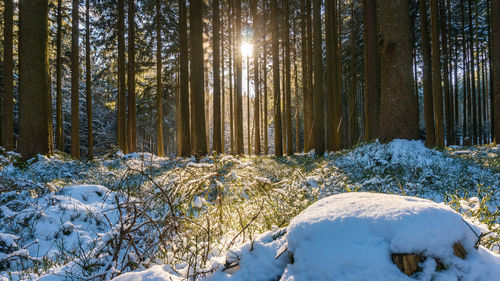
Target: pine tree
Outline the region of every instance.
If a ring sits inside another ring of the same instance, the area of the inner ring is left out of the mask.
[[[438,0],[431,0],[431,15],[432,59],[432,67],[433,99],[434,111],[436,146],[440,148],[444,147],[443,115],[443,100],[442,89],[441,82],[442,84],[441,73],[441,60],[439,28],[439,21]]]
[[[386,142],[397,138],[412,139],[418,139],[418,109],[417,98],[414,93],[413,87],[412,66],[412,49],[410,39],[410,29],[409,6],[408,0],[395,1],[391,0],[380,0],[380,33],[383,41],[380,49],[381,57],[381,96],[379,126],[379,136],[382,141]]]
[[[495,0],[491,2],[491,26],[492,30],[490,39],[492,43],[492,62],[493,70],[492,68],[493,88],[493,105],[494,125],[493,141],[498,145],[500,142],[500,76],[500,2]]]
[[[79,51],[79,0],[73,0],[72,13],[72,26],[71,59],[71,155],[73,159],[80,159],[79,134],[79,92],[80,74]]]
[[[380,90],[379,79],[378,50],[377,27],[376,2],[375,0],[363,0],[364,20],[364,61],[365,97],[365,141],[370,141],[375,140],[378,136],[379,113],[380,101]]]
[[[275,156],[283,156],[282,133],[281,108],[281,104],[280,81],[279,58],[279,37],[278,14],[277,0],[271,0],[271,11],[272,45],[272,57],[273,79],[274,105],[274,114],[275,152]]]
[[[118,68],[118,124],[117,133],[118,143],[119,149],[123,151],[124,153],[128,153],[127,137],[126,120],[126,92],[125,69],[125,52],[124,23],[125,19],[124,12],[124,0],[118,0]]]
[[[3,74],[4,88],[2,114],[2,122],[1,126],[2,130],[1,138],[1,143],[4,148],[8,150],[14,150],[14,141],[13,98],[13,71],[14,67],[13,56],[13,21],[14,9],[12,0],[6,0],[4,6],[4,57]]]
[[[156,118],[157,146],[157,155],[161,157],[165,156],[164,147],[163,124],[163,110],[162,87],[162,55],[161,20],[161,0],[156,0],[156,40],[157,45],[156,46],[156,108],[157,114]],[[182,132],[178,131],[178,135]]]
[[[127,71],[128,77],[127,81],[128,87],[128,118],[127,122],[128,136],[128,152],[137,152],[137,137],[136,114],[136,87],[135,64],[135,0],[128,0],[128,66]]]
[[[204,75],[203,44],[203,17],[204,5],[203,0],[193,0],[190,4],[190,40],[191,58],[190,62],[191,76],[191,96],[195,114],[191,116],[193,120],[192,124],[194,125],[194,133],[192,150],[194,155],[199,156],[203,156],[207,154],[206,131],[205,114]]]
[[[181,116],[180,128],[177,128],[178,132],[181,136],[180,141],[180,155],[185,157],[191,155],[191,141],[190,120],[189,97],[189,72],[188,49],[187,26],[187,17],[186,0],[179,0],[179,52],[180,76],[180,88],[179,92],[180,98],[180,118]]]
[[[254,32],[253,54],[254,62],[254,86],[255,90],[254,111],[254,132],[255,130],[254,139],[254,152],[257,156],[261,154],[260,126],[260,91],[259,68],[259,57],[260,47],[259,43],[260,33],[260,18],[257,11],[258,5],[258,0],[252,0],[252,14],[255,34]]]
[[[323,86],[322,82],[323,80],[322,57],[322,46],[321,9],[322,0],[313,0],[313,33],[314,55],[314,79],[313,98],[314,119],[313,123],[314,141],[314,147],[317,155],[322,155],[325,150],[324,140],[323,105]]]
[[[59,151],[64,151],[64,136],[63,121],[62,98],[62,4],[63,0],[58,0],[57,9],[57,16],[56,51],[56,132],[55,130],[56,138],[56,146]]]
[[[86,50],[86,98],[87,120],[87,133],[88,151],[87,156],[90,160],[93,156],[93,124],[92,101],[91,76],[91,61],[90,38],[90,5],[89,0],[86,0],[86,36],[85,40]]]
[[[41,0],[37,1],[27,0],[21,0],[19,4],[19,95],[20,98],[19,103],[20,110],[19,119],[19,130],[18,149],[24,158],[30,158],[38,154],[49,154],[53,153],[53,146],[51,116],[51,103],[49,79],[48,58],[48,0]]]
[[[236,77],[235,108],[235,133],[236,153],[240,155],[244,154],[243,124],[243,114],[242,91],[242,55],[240,51],[241,43],[241,0],[235,0],[235,44],[236,48],[235,55],[236,67],[235,65],[236,73]]]

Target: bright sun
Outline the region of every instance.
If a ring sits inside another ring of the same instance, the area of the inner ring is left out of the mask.
[[[252,56],[253,46],[253,44],[247,42],[243,42],[241,46],[241,53],[244,58]]]

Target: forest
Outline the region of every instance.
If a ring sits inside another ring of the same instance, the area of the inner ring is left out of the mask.
[[[0,280],[321,280],[495,280],[500,274],[500,1],[494,0],[1,0],[0,15]]]

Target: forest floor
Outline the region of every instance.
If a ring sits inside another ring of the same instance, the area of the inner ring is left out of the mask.
[[[441,150],[426,149],[420,141],[395,140],[388,144],[370,143],[351,149],[316,157],[313,152],[280,158],[265,156],[235,157],[228,155],[211,156],[197,160],[193,158],[160,158],[147,153],[122,154],[118,152],[89,161],[73,161],[65,155],[41,156],[26,162],[19,160],[18,154],[3,151],[0,157],[0,280],[106,280],[119,276],[124,280],[173,280],[210,278],[217,280],[228,278],[228,274],[240,267],[241,255],[230,254],[252,251],[254,243],[268,239],[281,239],[293,218],[312,204],[331,195],[353,192],[369,192],[413,196],[430,200],[455,209],[475,229],[488,234],[481,238],[481,249],[500,264],[500,221],[499,217],[500,195],[500,146],[462,147],[455,146]],[[420,280],[451,280],[425,271],[416,277]],[[262,251],[266,255],[277,254],[274,244]]]

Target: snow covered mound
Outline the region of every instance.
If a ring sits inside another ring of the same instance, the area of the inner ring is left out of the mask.
[[[416,280],[499,280],[500,272],[500,257],[481,247],[475,250],[474,246],[481,229],[464,221],[460,215],[444,205],[427,200],[410,197],[371,193],[347,193],[328,197],[313,204],[291,221],[287,234],[266,245],[258,242],[251,246],[244,245],[241,250],[236,250],[240,259],[240,270],[231,275],[219,271],[210,279],[215,280],[276,280],[276,270],[263,271],[270,274],[263,274],[262,268],[269,268],[271,264],[285,266],[280,280]],[[391,258],[392,254],[411,254],[421,255],[423,261],[419,266],[421,270],[409,278],[393,262]],[[464,260],[454,254],[453,244],[461,243],[467,254]],[[275,250],[279,244],[283,246],[275,253],[280,257],[270,256],[262,247]],[[287,265],[282,259],[288,259]],[[263,236],[272,237],[269,233]]]

